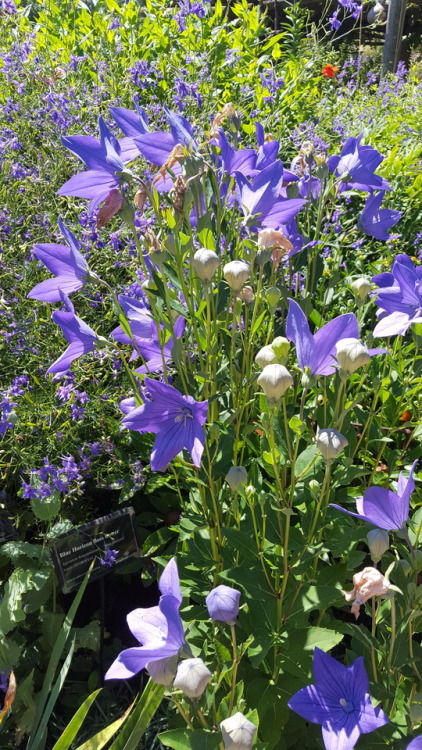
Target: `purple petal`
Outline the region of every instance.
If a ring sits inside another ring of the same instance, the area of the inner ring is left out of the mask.
[[[159,607],[167,621],[168,625],[167,640],[167,645],[171,646],[175,652],[185,645],[185,637],[183,625],[180,617],[179,610],[181,602],[181,598],[170,594],[165,594],[160,598]]]
[[[163,645],[162,642],[167,638],[168,625],[165,617],[158,606],[147,608],[139,608],[134,610],[127,615],[127,622],[130,630],[137,640],[143,645],[148,647],[152,646]]]
[[[347,666],[345,675],[346,683],[350,688],[352,699],[355,704],[359,703],[363,696],[369,693],[369,679],[364,664],[363,657],[358,657],[348,668]]]
[[[393,269],[395,279],[399,284],[401,293],[402,293],[404,303],[419,308],[421,301],[421,296],[417,292],[416,287],[417,289],[418,280],[414,268],[410,268],[406,265],[398,263],[396,258]]]
[[[133,137],[125,137],[120,140],[120,157],[122,161],[125,165],[130,162],[139,157],[141,153]]]
[[[57,195],[67,195],[100,201],[106,198],[111,190],[119,186],[119,182],[115,176],[105,171],[95,170],[88,171],[79,173],[70,178],[57,192]]]
[[[407,746],[405,750],[422,750],[422,735],[420,735],[412,740]]]
[[[68,277],[62,276],[58,276],[53,279],[49,279],[36,285],[28,294],[28,298],[53,303],[61,300],[60,294],[60,290],[64,291],[67,295],[83,287],[84,283],[81,279],[70,275]]]
[[[53,321],[62,328],[63,334],[69,343],[76,342],[83,342],[93,345],[97,337],[96,333],[81,319],[72,313],[68,312],[55,311],[52,316]]]
[[[53,244],[41,244],[33,246],[33,252],[37,259],[43,263],[49,271],[57,276],[61,275],[66,276],[71,269],[74,275],[82,276],[86,270],[87,266],[86,262],[82,255],[78,252],[72,251],[68,246]]]
[[[318,689],[315,685],[310,685],[300,690],[292,696],[288,702],[288,706],[300,716],[306,720],[317,724],[321,724],[328,719],[332,711],[333,707],[332,703],[327,701],[325,697],[321,695]]]
[[[417,459],[413,464],[410,471],[408,478],[401,472],[398,479],[397,493],[401,498],[410,499],[410,494],[414,491],[415,487],[415,483],[413,478],[413,474],[416,468],[418,461]]]
[[[167,428],[160,431],[157,435],[154,444],[150,459],[150,463],[152,471],[164,471],[172,459],[182,451],[185,446],[185,438],[186,428],[183,421],[177,423],[173,420],[169,420]]]
[[[106,168],[106,162],[104,157],[104,153],[99,140],[90,136],[83,136],[62,136],[61,140],[64,146],[74,153],[88,168],[89,170],[102,169]]]
[[[153,132],[140,136],[134,140],[135,142],[139,149],[139,150],[147,161],[160,167],[164,165],[167,161],[171,152],[177,143],[171,134],[163,132]]]
[[[174,408],[173,413],[169,418],[168,412],[159,401],[146,401],[143,405],[130,410],[130,411],[122,421],[122,426],[134,431],[145,432],[151,432],[156,433],[165,427],[171,429],[177,411],[177,407]]]
[[[264,213],[260,220],[260,225],[267,228],[279,229],[281,225],[286,224],[291,221],[308,201],[298,198],[276,202],[269,210]]]
[[[198,150],[198,145],[194,139],[192,127],[188,120],[181,115],[170,110],[165,105],[164,107],[171,130],[174,141],[178,144],[187,146],[189,150],[193,149]]]
[[[148,662],[173,656],[175,653],[174,649],[169,646],[162,646],[164,647],[151,648],[135,647],[122,651],[106,673],[105,679],[128,679],[144,669]]]
[[[154,399],[160,400],[163,409],[168,409],[172,414],[178,409],[183,408],[186,404],[182,395],[178,390],[167,384],[161,383],[150,378],[145,378],[144,384]]]
[[[373,334],[374,338],[395,335],[404,335],[407,331],[413,321],[409,319],[409,317],[406,313],[400,312],[394,312],[392,314],[382,318],[375,327]]]
[[[314,649],[313,666],[313,670],[315,681],[322,695],[328,700],[332,700],[334,705],[338,706],[340,698],[346,697],[345,692],[348,680],[348,674],[347,669],[338,661],[317,647]]]
[[[358,718],[357,723],[361,733],[369,733],[389,723],[389,719],[380,706],[374,708],[371,702],[369,694],[366,694],[364,698],[364,704],[360,707],[361,712]]]
[[[333,365],[333,356],[335,356],[335,346],[338,341],[344,338],[359,338],[359,328],[356,316],[352,313],[348,313],[337,317],[322,327],[314,336],[314,361],[312,370],[315,374],[326,375],[332,374],[336,369]]]
[[[112,117],[125,135],[133,137],[147,133],[149,129],[148,126],[148,120],[145,113],[141,108],[138,112],[121,107],[109,107]],[[122,141],[120,141],[120,145],[122,146]]]
[[[47,371],[47,374],[66,372],[70,367],[71,363],[76,359],[93,350],[93,348],[79,341],[71,344],[61,356],[51,365]]]
[[[294,343],[298,360],[299,366],[303,371],[307,367],[311,367],[313,356],[313,337],[310,331],[306,316],[298,304],[293,300],[289,298],[289,309],[286,324],[286,337]]]
[[[326,750],[353,750],[359,739],[360,731],[352,714],[346,716],[346,720],[344,725],[334,724],[332,721],[322,726],[322,734],[324,743]]]
[[[171,595],[181,603],[182,601],[182,596],[180,587],[180,583],[176,559],[172,558],[164,569],[159,580],[159,590],[162,595]]]
[[[205,442],[205,433],[203,427],[193,418],[187,426],[185,441],[185,447],[190,452],[194,465],[198,467],[200,466]]]

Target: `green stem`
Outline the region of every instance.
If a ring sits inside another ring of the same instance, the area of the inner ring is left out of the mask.
[[[234,704],[236,687],[237,675],[239,660],[236,637],[235,627],[234,623],[230,623],[231,635],[233,662],[232,674],[231,689],[230,694],[228,715],[231,716]]]

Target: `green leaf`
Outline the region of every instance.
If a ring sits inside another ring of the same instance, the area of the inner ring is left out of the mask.
[[[58,740],[53,747],[52,750],[68,750],[72,742],[76,736],[86,717],[91,706],[100,692],[101,692],[101,688],[100,688],[87,697],[75,714]]]
[[[299,455],[296,461],[294,473],[295,473],[295,477],[306,477],[311,471],[313,472],[316,464],[321,462],[322,458],[316,445],[310,445]]]
[[[140,742],[149,724],[159,707],[164,695],[165,687],[154,683],[149,679],[148,683],[130,715],[121,733],[108,749],[111,750],[138,750]]]
[[[188,729],[177,729],[167,731],[158,735],[162,744],[175,750],[213,750],[218,747],[221,739],[220,735],[216,733],[211,733],[201,729],[192,731]]]

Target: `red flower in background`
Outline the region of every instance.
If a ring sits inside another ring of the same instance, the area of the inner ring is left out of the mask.
[[[323,67],[322,72],[321,70],[323,76],[330,78],[334,78],[336,77],[336,73],[339,71],[339,67],[331,64],[328,64]]]

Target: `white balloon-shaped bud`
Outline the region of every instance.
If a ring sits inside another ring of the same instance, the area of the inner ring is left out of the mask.
[[[249,263],[243,260],[235,260],[226,264],[223,269],[224,276],[228,284],[233,291],[239,291],[249,277],[250,271]]]
[[[147,663],[146,668],[151,677],[152,681],[157,684],[168,686],[172,683],[176,675],[178,658],[177,655],[170,657],[168,657]]]
[[[324,459],[328,462],[333,461],[344,449],[348,444],[348,440],[343,435],[333,428],[326,428],[318,431],[316,439],[316,444]]]
[[[360,277],[351,283],[351,287],[355,293],[357,297],[358,297],[362,300],[364,300],[372,289],[372,284],[368,279],[364,277]]]
[[[263,368],[268,365],[278,362],[278,358],[271,345],[266,345],[260,349],[256,355],[254,360],[256,364]]]
[[[353,338],[344,338],[337,342],[336,349],[337,360],[342,371],[348,375],[352,374],[360,367],[369,363],[371,358],[367,348],[364,344],[357,339]]]
[[[232,490],[237,490],[239,486],[247,483],[248,477],[246,468],[242,466],[232,466],[229,470],[225,477],[225,479],[229,485]]]
[[[196,251],[193,257],[193,265],[197,274],[202,281],[209,282],[213,276],[220,262],[219,258],[215,252],[206,248],[201,248]]]
[[[270,402],[278,403],[289,387],[293,385],[293,379],[291,375],[283,365],[277,364],[271,364],[266,366],[265,366],[257,380]]]
[[[177,669],[176,677],[173,684],[174,687],[181,690],[188,698],[197,698],[202,695],[208,683],[212,679],[212,675],[201,658],[190,658],[180,662]]]
[[[385,530],[376,528],[367,533],[367,541],[372,560],[375,564],[380,561],[384,553],[388,550],[390,545],[389,540],[389,533]]]
[[[220,728],[222,733],[225,750],[251,750],[257,729],[255,725],[246,718],[241,712],[237,712],[236,714],[220,723]]]

